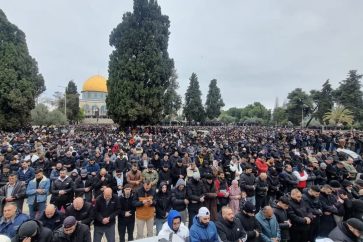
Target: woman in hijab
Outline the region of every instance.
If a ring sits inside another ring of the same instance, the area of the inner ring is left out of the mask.
[[[241,191],[237,180],[233,180],[232,183],[232,185],[230,187],[230,192],[229,197],[230,201],[229,202],[229,206],[232,210],[235,215],[239,213],[240,211],[239,205],[239,201],[241,198]]]

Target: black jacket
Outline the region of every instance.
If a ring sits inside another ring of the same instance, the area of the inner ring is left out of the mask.
[[[97,175],[94,179],[94,186],[93,184],[94,191],[94,196],[97,197],[101,195],[102,193],[102,191],[100,189],[104,186],[112,188],[113,177],[111,175],[107,174],[106,173],[105,178],[102,182],[102,177],[99,175]]]
[[[274,210],[274,214],[276,217],[277,221],[278,221],[281,233],[281,240],[290,240],[289,225],[284,222],[288,220],[288,218],[287,211],[275,205],[273,209]]]
[[[235,218],[233,222],[225,221],[221,215],[219,215],[218,220],[216,223],[218,234],[220,238],[223,242],[239,242],[240,240],[247,239],[247,235],[239,219]]]
[[[87,176],[86,180],[85,178],[85,182],[84,184],[84,180],[80,177],[76,179],[74,183],[74,187],[75,197],[85,197],[86,201],[90,202],[92,199],[92,192],[94,184],[94,178],[91,176]],[[91,188],[90,191],[86,192],[85,193],[85,188],[87,188],[89,187]]]
[[[66,210],[66,216],[73,216],[75,217],[77,221],[79,221],[83,224],[90,226],[94,219],[95,214],[94,213],[94,208],[91,203],[87,202],[85,202],[84,205],[81,210],[77,211],[79,210],[74,209],[73,204],[72,206],[68,206]]]
[[[55,180],[52,182],[51,191],[52,196],[51,201],[51,202],[60,201],[65,201],[70,203],[72,200],[74,195],[73,190],[73,182],[71,177],[67,177],[64,181],[61,181],[59,178]],[[61,190],[63,190],[67,193],[63,195],[61,195],[59,193],[60,189]]]
[[[64,214],[58,211],[56,211],[52,218],[47,218],[44,212],[43,213],[39,219],[45,227],[46,227],[52,230],[53,231],[58,228],[61,227],[64,219]]]
[[[204,195],[203,192],[203,185],[202,181],[196,181],[196,180],[192,178],[187,184],[186,188],[187,190],[187,196],[191,205],[191,203],[196,204],[200,204],[200,198]]]
[[[135,208],[132,203],[134,198],[134,194],[130,194],[130,197],[126,198],[124,194],[122,194],[119,198],[120,208],[118,218],[119,223],[121,223],[129,221],[134,222],[135,218]],[[125,213],[129,210],[132,215],[128,217],[125,217]]]
[[[185,206],[184,199],[188,198],[187,197],[186,190],[186,188],[180,191],[176,186],[172,191],[171,200],[173,209],[179,211],[184,211],[186,208],[186,204]]]
[[[153,206],[157,205],[156,204],[155,196],[156,194],[154,189],[152,188],[148,191],[146,192],[144,188],[145,187],[140,187],[135,193],[132,204],[135,207],[139,207],[144,206],[143,202],[141,202],[139,198],[142,197],[153,197],[152,207]]]
[[[67,235],[63,232],[64,228],[62,227],[56,230],[53,235],[53,239],[52,242],[92,242],[91,237],[90,230],[88,226],[84,224],[80,223],[78,223],[75,230],[71,235]]]
[[[166,214],[170,211],[171,207],[171,193],[167,190],[166,194],[162,192],[160,187],[158,194],[157,192],[155,200],[156,202],[155,208],[156,210],[156,218],[160,219],[164,219],[166,218]]]
[[[172,168],[171,172],[173,185],[175,185],[178,180],[180,175],[184,176],[184,179],[187,175],[187,172],[185,167],[182,165],[183,166],[178,166],[177,164]]]
[[[260,225],[255,217],[256,216],[251,217],[241,212],[235,217],[239,220],[247,235],[247,242],[256,242],[260,241],[260,236],[256,238],[256,234],[255,230],[261,233],[261,229]]]
[[[291,229],[300,230],[304,230],[304,231],[309,229],[309,226],[304,218],[304,217],[308,217],[312,220],[313,216],[309,206],[302,198],[300,202],[298,202],[292,199],[290,199],[289,207],[288,212],[288,216],[291,221],[292,225]]]
[[[119,204],[119,200],[117,196],[113,195],[107,206],[106,200],[105,200],[103,195],[101,195],[96,199],[95,210],[95,216],[94,225],[97,226],[107,226],[111,225],[115,223],[115,219],[118,213],[120,208]],[[104,225],[102,222],[103,218],[107,218],[105,217],[110,217],[110,221],[109,223]]]
[[[162,182],[168,183],[167,184],[169,189],[171,187],[172,181],[171,172],[169,168],[167,172],[165,172],[162,168],[161,171],[159,173],[159,177],[157,185],[159,187],[161,183]]]
[[[241,191],[245,191],[248,197],[256,196],[255,195],[255,177],[251,172],[250,174],[242,173],[240,176],[239,184],[241,189]]]
[[[279,176],[280,182],[282,186],[282,190],[284,193],[288,193],[289,192],[294,188],[296,188],[298,183],[298,179],[292,172],[288,172],[284,170]]]
[[[34,220],[38,225],[38,233],[35,238],[34,236],[31,241],[34,242],[51,242],[52,240],[52,230],[51,230],[48,228],[43,226],[43,225],[40,221]],[[13,237],[11,241],[14,242],[22,242],[23,240],[23,238],[19,238],[18,233],[17,233],[15,237]]]
[[[267,195],[268,189],[268,184],[267,180],[263,181],[262,181],[259,176],[257,179],[256,177],[256,196],[263,197]]]

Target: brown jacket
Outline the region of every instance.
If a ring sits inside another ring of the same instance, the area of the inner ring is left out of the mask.
[[[141,171],[137,170],[136,174],[133,173],[131,169],[130,171],[126,173],[126,177],[127,183],[131,185],[133,190],[135,191],[136,190],[140,187],[142,179],[141,175]],[[137,182],[139,182],[139,185],[137,185]]]

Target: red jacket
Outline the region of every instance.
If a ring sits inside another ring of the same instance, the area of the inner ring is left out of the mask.
[[[268,170],[268,166],[266,162],[261,160],[260,158],[257,158],[255,162],[256,165],[258,170],[258,174],[262,173],[266,173]]]

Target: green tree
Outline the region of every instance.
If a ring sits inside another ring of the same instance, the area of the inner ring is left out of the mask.
[[[273,124],[278,125],[286,125],[288,121],[287,116],[286,109],[282,107],[276,107],[273,112],[272,119]]]
[[[321,91],[313,90],[310,91],[310,95],[314,103],[316,111],[312,113],[311,117],[311,121],[314,118],[318,119],[320,123],[324,123],[323,118],[326,112],[327,112],[332,108],[334,104],[333,97],[333,90],[330,83],[328,78],[328,80],[323,84]],[[308,122],[307,126],[310,123]]]
[[[162,15],[161,10],[156,0],[134,0],[134,5],[133,12],[128,12],[123,15],[122,21],[112,32],[110,36],[110,45],[115,48],[110,56],[109,64],[108,95],[106,99],[108,113],[115,123],[122,125],[154,124],[160,121],[163,117],[163,108],[166,90],[169,86],[174,64],[173,60],[169,57],[168,50],[169,28],[170,24],[168,16]]]
[[[227,111],[223,111],[218,118],[218,120],[226,124],[233,123],[237,121],[238,120],[234,117],[230,115],[229,115]]]
[[[39,104],[32,110],[31,111],[31,123],[34,125],[43,126],[58,125],[62,125],[67,123],[67,120],[64,114],[60,110],[56,109],[50,112],[49,111],[47,107],[43,104]]]
[[[71,121],[71,122],[75,122],[80,120],[79,96],[79,94],[77,90],[77,86],[72,79],[68,84],[66,90],[66,98],[67,104],[66,102],[67,108],[66,106],[67,112],[67,119]],[[59,105],[58,109],[62,112],[64,113],[65,98],[61,98],[59,101]]]
[[[176,91],[179,87],[179,85],[177,79],[178,77],[176,73],[176,70],[174,69],[170,79],[170,84],[166,91],[165,95],[164,104],[164,114],[170,121],[172,117],[176,118],[178,110],[182,107],[181,106],[182,102],[181,97]]]
[[[241,118],[241,113],[242,109],[241,108],[233,107],[229,109],[226,112],[229,116],[234,117],[238,122]]]
[[[290,121],[295,125],[301,125],[302,119],[302,113],[305,118],[311,111],[312,106],[312,102],[311,97],[300,88],[295,88],[292,92],[288,94],[288,100],[287,107],[286,111],[289,122]]]
[[[205,107],[206,115],[211,120],[218,117],[221,113],[221,108],[225,106],[225,105],[221,96],[220,90],[217,85],[217,79],[212,79],[209,85],[209,90],[206,99]]]
[[[189,86],[185,94],[185,104],[184,109],[183,111],[184,115],[189,122],[192,121],[201,122],[205,120],[205,112],[202,103],[201,97],[202,93],[201,93],[197,76],[195,73],[192,73]]]
[[[16,26],[8,21],[6,16],[0,8],[0,129],[9,130],[14,130],[30,126],[31,116],[31,111],[35,106],[35,100],[45,89],[43,76],[39,73],[36,60],[29,55],[24,33]]]
[[[358,74],[356,70],[351,70],[348,74],[347,78],[340,82],[340,86],[333,92],[334,100],[335,98],[336,103],[342,105],[348,109],[352,112],[356,120],[361,120],[363,117],[363,113],[362,109],[363,105],[363,100],[362,98],[363,94],[361,90],[361,84],[360,80],[362,77],[362,75]]]
[[[245,108],[241,109],[241,121],[246,121],[247,119],[251,119],[251,121],[256,120],[258,120],[259,123],[261,119],[262,121],[263,119],[263,123],[266,124],[270,121],[271,115],[271,111],[267,109],[261,103],[257,102],[255,102],[255,103],[247,105]]]
[[[354,117],[352,112],[343,106],[341,105],[337,105],[339,106],[334,107],[324,115],[324,121],[325,121],[332,125],[337,125],[337,126],[341,125],[345,125],[352,126],[352,125],[354,121]]]

